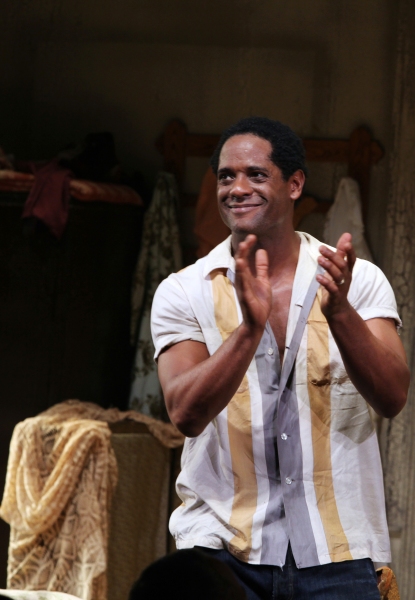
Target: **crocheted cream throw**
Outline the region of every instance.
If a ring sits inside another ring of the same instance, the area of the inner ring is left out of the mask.
[[[11,525],[8,567],[8,587],[13,589],[50,590],[66,592],[87,600],[106,600],[106,564],[108,529],[108,512],[111,495],[117,479],[117,469],[115,457],[110,442],[110,431],[106,423],[75,417],[62,420],[61,415],[44,413],[38,417],[27,419],[16,426],[12,437],[4,496],[0,510],[0,516]]]
[[[110,500],[117,481],[117,464],[110,440],[111,433],[108,424],[130,419],[146,424],[150,432],[164,445],[171,448],[183,445],[183,436],[170,424],[161,422],[133,411],[121,412],[115,408],[106,410],[92,403],[69,400],[54,406],[36,417],[27,419],[16,426],[12,438],[4,494],[0,510],[0,516],[11,525],[7,588],[25,590],[47,590],[71,594],[86,600],[106,600],[106,577]]]

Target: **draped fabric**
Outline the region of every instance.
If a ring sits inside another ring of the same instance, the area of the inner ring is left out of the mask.
[[[16,426],[12,439],[4,494],[0,514],[11,526],[8,567],[8,587],[16,589],[49,590],[66,592],[87,600],[106,600],[106,580],[108,524],[108,515],[111,495],[117,480],[117,468],[114,454],[110,444],[110,431],[106,423],[76,417],[68,420],[62,420],[60,414],[46,414],[27,419]]]
[[[345,232],[351,233],[353,238],[353,244],[357,257],[374,262],[364,236],[364,227],[362,215],[360,193],[357,181],[350,177],[343,177],[340,182],[336,194],[334,202],[327,214],[324,230],[324,241],[328,244],[335,247],[341,235]]]
[[[407,355],[409,366],[413,375],[415,363],[414,343],[415,339],[415,248],[414,240],[415,220],[415,171],[414,167],[415,133],[415,79],[414,75],[415,55],[415,4],[409,0],[400,0],[395,9],[399,15],[393,117],[394,134],[391,167],[391,181],[387,220],[386,261],[385,269],[394,289],[403,324],[401,336]],[[415,391],[413,376],[406,408],[393,420],[383,423],[382,438],[386,501],[389,526],[392,534],[394,568],[403,600],[413,600],[415,585],[415,554],[414,550],[415,528],[415,505],[414,500],[415,476]]]
[[[57,160],[53,160],[44,165],[39,165],[32,163],[35,175],[33,186],[30,191],[25,203],[22,218],[34,217],[43,222],[54,236],[59,240],[62,236],[66,227],[69,215],[70,191],[70,180],[72,176],[72,172],[67,168],[61,167]]]
[[[68,593],[86,600],[106,600],[107,594],[106,574],[107,566],[108,520],[111,496],[117,481],[117,464],[110,440],[111,433],[107,423],[117,423],[127,418],[146,424],[151,434],[164,446],[172,448],[182,445],[183,437],[172,424],[159,422],[133,411],[122,412],[115,408],[106,410],[92,403],[70,400],[54,406],[36,417],[27,419],[16,426],[12,439],[4,494],[0,510],[0,516],[11,525],[8,568],[8,588],[22,590],[45,590]]]
[[[131,334],[136,350],[129,404],[132,409],[155,418],[166,418],[162,393],[157,373],[157,368],[153,360],[154,350],[150,328],[150,316],[153,297],[160,282],[173,272],[180,270],[182,262],[176,213],[178,202],[178,192],[174,176],[165,172],[160,172],[157,181],[152,200],[144,220],[142,245],[133,281]]]

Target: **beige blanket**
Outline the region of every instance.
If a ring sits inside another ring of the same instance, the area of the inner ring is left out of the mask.
[[[117,480],[117,466],[110,440],[111,435],[107,422],[117,422],[127,417],[145,423],[153,434],[167,447],[182,445],[183,437],[172,425],[158,422],[133,412],[122,413],[116,409],[105,410],[93,404],[76,401],[68,401],[57,405],[36,417],[27,419],[15,427],[11,443],[5,488],[0,515],[11,527],[8,568],[8,587],[14,589],[61,591],[88,600],[106,600],[106,583],[108,520],[111,496]]]

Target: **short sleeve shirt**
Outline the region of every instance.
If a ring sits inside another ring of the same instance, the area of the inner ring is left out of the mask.
[[[170,527],[178,548],[188,548],[196,545],[219,549],[225,547],[239,559],[253,564],[284,565],[289,540],[298,568],[351,559],[370,557],[375,562],[390,562],[389,540],[385,512],[382,472],[377,438],[367,405],[348,377],[336,344],[320,308],[320,296],[318,292],[303,332],[286,401],[276,406],[281,369],[278,347],[268,323],[254,357],[235,395],[224,410],[197,437],[186,439],[182,457],[182,469],[177,481],[176,489],[183,503],[171,516]],[[179,273],[170,276],[158,287],[152,308],[152,333],[157,357],[162,350],[181,341],[192,340],[205,343],[212,355],[243,320],[235,289],[235,266],[228,238],[207,256]],[[362,319],[389,318],[400,324],[393,292],[383,273],[372,263],[357,259],[348,296],[349,301]],[[287,346],[292,336],[310,283],[315,276],[320,243],[309,234],[299,233],[301,241],[299,258],[294,280],[287,327]]]

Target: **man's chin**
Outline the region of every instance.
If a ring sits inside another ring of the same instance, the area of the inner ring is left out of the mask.
[[[239,221],[239,222],[230,223],[228,226],[234,234],[243,235],[253,234],[257,235],[259,233],[258,228],[253,222],[248,223],[248,222]]]
[[[251,233],[255,233],[253,227],[248,225],[240,224],[242,223],[234,224],[236,223],[227,224],[231,231],[231,232],[239,235],[240,234],[247,235]]]

